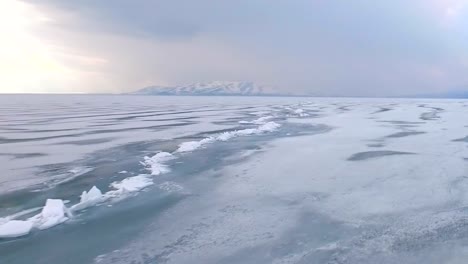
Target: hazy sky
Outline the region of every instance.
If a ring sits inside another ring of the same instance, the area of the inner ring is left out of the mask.
[[[0,92],[119,92],[133,90],[150,85],[171,85],[214,80],[249,80],[278,87],[282,91],[323,95],[361,95],[380,96],[436,93],[468,87],[468,0],[354,0],[350,1],[318,0],[132,0],[114,0],[110,1],[80,0],[69,1],[57,0],[0,0]]]

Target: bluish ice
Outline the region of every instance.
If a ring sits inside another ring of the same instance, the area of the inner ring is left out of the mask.
[[[252,97],[170,97],[115,95],[1,95],[0,103],[0,263],[306,263],[464,263],[468,255],[468,161],[467,128],[468,100]]]

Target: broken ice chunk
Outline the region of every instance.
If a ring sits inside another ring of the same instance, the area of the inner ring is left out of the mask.
[[[0,238],[13,238],[23,236],[29,234],[33,226],[33,223],[29,221],[13,220],[12,220],[0,225]]]

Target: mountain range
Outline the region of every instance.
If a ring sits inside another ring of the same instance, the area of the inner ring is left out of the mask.
[[[136,95],[154,95],[177,96],[314,96],[312,95],[302,95],[280,92],[269,86],[259,85],[250,81],[214,81],[210,82],[202,82],[185,85],[171,86],[149,86],[127,94]],[[412,98],[468,98],[468,89],[459,88],[455,90],[438,93],[434,93],[400,96],[395,97]]]
[[[258,85],[253,82],[245,81],[214,81],[210,82],[195,83],[186,85],[174,86],[151,86],[129,93],[136,95],[170,95],[177,96],[175,95],[198,96],[266,96],[289,95],[276,92],[270,87]]]

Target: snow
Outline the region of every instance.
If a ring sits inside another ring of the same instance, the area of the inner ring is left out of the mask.
[[[144,161],[142,163],[150,172],[151,170],[151,175],[158,175],[166,173],[170,171],[169,166],[163,163],[176,158],[171,153],[165,152],[160,152],[151,157],[146,156],[144,157]]]
[[[29,234],[33,226],[32,222],[28,221],[14,220],[12,220],[5,223],[1,224],[0,225],[0,239],[3,238],[13,238],[23,236]]]

